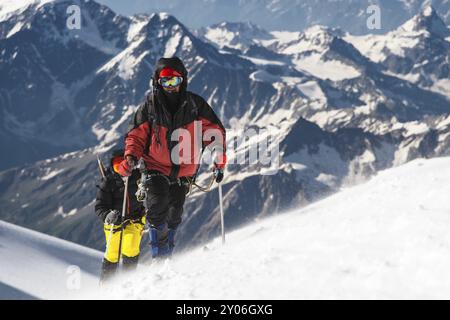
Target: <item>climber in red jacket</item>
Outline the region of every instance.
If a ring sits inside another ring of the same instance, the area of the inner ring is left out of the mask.
[[[187,77],[188,73],[182,61],[176,57],[171,58],[162,58],[157,62],[152,80],[153,84],[152,93],[147,96],[145,101],[138,109],[131,122],[128,134],[125,139],[125,159],[120,166],[119,172],[124,176],[128,176],[141,158],[145,161],[146,169],[152,178],[146,184],[147,195],[144,203],[147,211],[147,218],[151,226],[150,233],[152,248],[152,256],[157,257],[171,254],[174,246],[174,238],[176,229],[180,223],[186,194],[189,188],[189,183],[197,172],[202,151],[206,147],[213,149],[215,154],[214,171],[216,182],[220,183],[223,178],[226,161],[226,134],[223,125],[207,102],[201,97],[187,90],[188,81]],[[200,133],[200,140],[195,136]]]

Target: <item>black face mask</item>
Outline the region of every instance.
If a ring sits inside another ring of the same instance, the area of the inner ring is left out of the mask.
[[[163,90],[164,93],[166,97],[169,101],[170,103],[177,102],[178,102],[179,96],[180,96],[179,92],[170,92]]]
[[[175,114],[179,107],[180,93],[178,92],[168,92],[164,90],[161,91],[163,92],[166,101],[166,105],[169,111],[173,114]]]

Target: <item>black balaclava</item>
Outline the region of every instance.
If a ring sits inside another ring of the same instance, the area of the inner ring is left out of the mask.
[[[155,70],[153,78],[154,79],[154,83],[157,87],[158,98],[162,99],[167,109],[173,116],[176,112],[184,99],[185,99],[188,79],[188,73],[182,61],[177,57],[170,58],[163,58],[159,59],[155,66]],[[174,92],[171,93],[167,92],[158,84],[159,74],[164,68],[171,68],[181,73],[183,77],[183,82],[180,87],[180,91],[178,93]]]
[[[175,114],[178,109],[180,105],[180,93],[178,92],[168,92],[163,89],[162,88],[162,92],[165,99],[165,104],[168,110],[172,115],[172,116]]]

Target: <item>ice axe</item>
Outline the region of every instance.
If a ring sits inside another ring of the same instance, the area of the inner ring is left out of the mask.
[[[104,166],[98,154],[97,157],[97,161],[99,168],[100,173],[102,178],[105,179],[106,179],[106,173],[105,173],[106,171]]]

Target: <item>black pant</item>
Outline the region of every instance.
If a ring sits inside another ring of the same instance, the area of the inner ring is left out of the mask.
[[[169,229],[176,229],[182,220],[183,208],[188,187],[185,183],[179,183],[179,181],[171,181],[166,177],[162,175],[152,175],[151,179],[147,182],[147,195],[145,205],[147,212],[147,218],[152,226],[159,226],[167,222]]]

